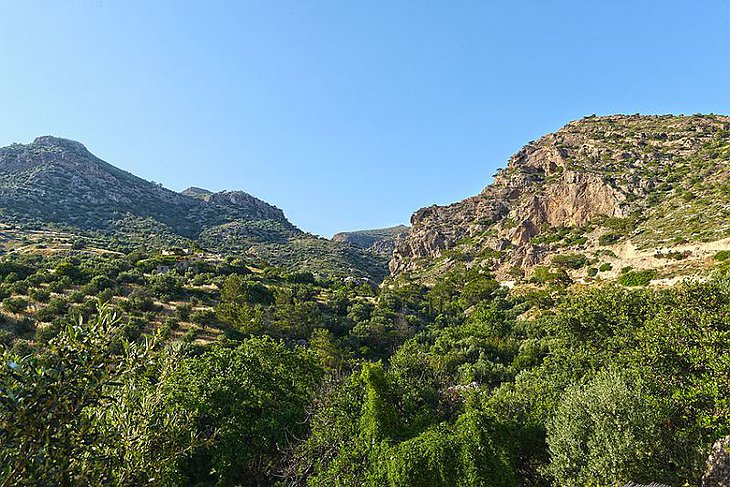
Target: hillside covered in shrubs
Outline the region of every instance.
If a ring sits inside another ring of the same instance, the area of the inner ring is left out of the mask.
[[[4,226],[21,232],[21,237],[33,231],[60,232],[70,239],[83,238],[104,249],[130,251],[142,245],[160,250],[171,247],[198,248],[225,254],[238,253],[295,271],[305,271],[344,276],[352,275],[380,280],[386,275],[388,257],[347,244],[335,242],[304,232],[287,220],[282,210],[242,191],[224,191],[215,193],[199,188],[191,188],[178,193],[124,171],[94,156],[79,142],[49,136],[37,137],[31,144],[16,144],[0,149],[0,220]]]
[[[730,118],[712,115],[686,117],[590,116],[526,146],[480,195],[452,205],[418,210],[411,226],[339,234],[335,242],[306,234],[287,221],[282,211],[243,192],[213,193],[196,187],[177,194],[99,161],[79,143],[46,137],[0,151],[0,485],[178,485],[431,487],[606,486],[645,484],[713,486],[730,460],[723,445],[730,443],[730,229],[726,219]],[[392,249],[391,275],[386,276],[385,262]]]
[[[82,249],[63,253],[8,255],[1,262],[3,360],[0,370],[0,479],[7,485],[67,484],[166,485],[403,485],[566,486],[607,485],[628,481],[694,485],[702,478],[711,442],[730,433],[730,365],[726,351],[730,345],[726,313],[730,307],[730,281],[721,267],[708,282],[688,282],[668,289],[607,285],[585,288],[557,280],[533,285],[530,291],[510,292],[483,270],[457,267],[429,286],[403,279],[389,279],[379,289],[363,279],[318,278],[309,273],[292,273],[234,258],[197,260],[139,250],[128,254],[101,254]]]

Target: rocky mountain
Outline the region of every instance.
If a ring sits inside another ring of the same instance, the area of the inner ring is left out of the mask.
[[[293,270],[308,270],[320,273],[356,275],[380,279],[385,275],[387,259],[348,244],[334,242],[303,232],[286,219],[283,211],[243,191],[226,191],[215,193],[199,188],[189,188],[180,194],[119,169],[93,155],[79,142],[48,136],[36,138],[31,144],[16,144],[0,149],[0,222],[28,229],[51,228],[96,238],[101,242],[125,248],[143,245],[159,247],[198,245],[215,252],[239,253]]]
[[[698,273],[717,252],[730,247],[730,121],[730,117],[713,115],[675,116],[616,116],[584,118],[530,143],[515,154],[480,194],[447,206],[434,206],[418,210],[411,218],[412,227],[407,236],[398,240],[389,268],[393,274],[427,275],[440,273],[460,263],[486,266],[504,279],[528,277],[537,267],[561,267],[574,277],[588,279],[615,276],[621,268],[655,270],[657,279]]]
[[[191,187],[181,192],[182,195],[193,197],[203,201],[211,205],[220,207],[237,208],[246,208],[248,216],[254,219],[260,219],[284,222],[289,223],[282,210],[242,191],[223,191],[215,193],[201,188]]]
[[[404,237],[408,230],[408,227],[404,225],[400,225],[392,227],[369,230],[363,230],[347,232],[341,232],[334,235],[331,240],[338,242],[345,242],[357,247],[365,249],[388,258],[392,255],[395,248],[395,242],[397,238]]]

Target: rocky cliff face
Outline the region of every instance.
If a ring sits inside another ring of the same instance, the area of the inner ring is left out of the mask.
[[[665,247],[693,241],[710,241],[730,236],[727,186],[730,179],[730,117],[711,116],[626,116],[590,117],[570,123],[556,132],[528,144],[513,156],[481,194],[447,206],[434,206],[418,210],[411,218],[411,229],[407,236],[398,240],[390,265],[393,274],[445,269],[458,262],[486,265],[502,274],[548,262],[556,253],[581,252],[589,257],[601,247],[627,241],[640,247]]]

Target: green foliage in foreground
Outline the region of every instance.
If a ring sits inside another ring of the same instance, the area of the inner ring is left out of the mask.
[[[647,470],[657,476],[672,459],[655,453],[664,451],[666,445],[662,445],[663,421],[668,415],[662,400],[652,397],[637,377],[610,368],[600,371],[588,384],[569,387],[559,405],[554,418],[548,425],[548,443],[552,458],[551,472],[562,486],[606,485],[619,480],[628,482],[645,476]]]
[[[149,341],[142,348],[130,344],[121,335],[117,320],[104,309],[93,323],[70,325],[52,340],[42,354],[19,358],[5,352],[0,377],[2,388],[0,412],[0,464],[4,465],[3,482],[25,485],[50,484],[98,485],[106,482],[131,485],[150,482],[169,484],[258,484],[269,478],[281,447],[295,434],[302,434],[305,406],[322,374],[308,349],[291,349],[269,338],[252,338],[233,348],[216,348],[200,356],[188,356],[180,351],[156,352]]]
[[[723,278],[658,290],[607,286],[566,292],[555,278],[548,288],[521,295],[510,294],[481,269],[457,269],[429,287],[409,281],[390,282],[377,292],[366,285],[318,281],[310,275],[285,276],[270,268],[254,274],[238,261],[180,275],[141,272],[127,262],[110,261],[97,266],[63,266],[64,276],[43,274],[46,263],[13,268],[13,276],[1,286],[6,298],[32,295],[32,307],[44,308],[55,323],[36,327],[34,341],[6,337],[0,369],[0,484],[140,485],[483,486],[609,485],[628,481],[694,485],[701,477],[707,449],[713,440],[730,432],[730,325],[730,280]],[[176,323],[204,313],[201,323],[220,319],[221,338],[204,345],[186,338],[168,341]],[[7,318],[2,327],[26,338],[34,329],[19,317]],[[115,299],[97,311],[84,297],[93,292]],[[89,319],[60,322],[71,309]],[[145,329],[135,324],[143,317],[162,326]],[[113,309],[124,311],[124,319],[115,318]]]
[[[199,357],[186,358],[164,382],[162,386],[168,410],[179,411],[186,419],[185,429],[192,432],[204,442],[182,464],[180,472],[185,479],[185,483],[220,482],[229,485],[264,483],[274,470],[280,450],[293,435],[301,435],[304,431],[305,407],[321,377],[321,372],[309,350],[302,348],[289,349],[281,343],[264,337],[248,339],[234,349],[216,348]]]
[[[0,463],[5,483],[36,484],[40,483],[65,484],[90,481],[100,478],[99,465],[104,462],[103,457],[97,457],[94,446],[103,446],[114,439],[98,436],[92,410],[108,401],[107,391],[141,362],[148,351],[146,347],[141,350],[120,338],[117,322],[112,315],[103,312],[98,319],[87,325],[82,322],[68,325],[41,353],[19,357],[6,350],[3,354],[0,372]]]

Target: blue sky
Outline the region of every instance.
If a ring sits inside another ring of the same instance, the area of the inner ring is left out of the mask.
[[[414,210],[433,204],[446,204],[477,193],[522,145],[575,119],[592,114],[633,113],[730,113],[730,2],[696,1],[569,2],[557,1],[273,1],[0,0],[0,145],[30,141],[38,135],[51,134],[78,140],[106,161],[177,191],[193,184],[214,190],[242,189],[282,208],[297,226],[317,234],[406,223]]]

